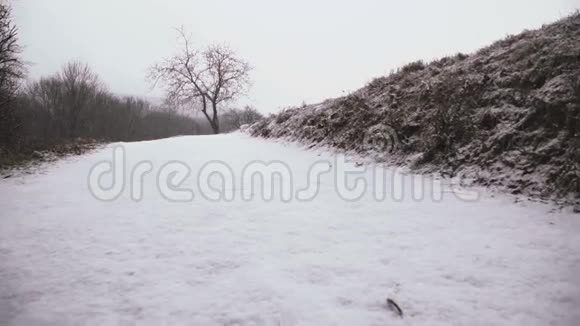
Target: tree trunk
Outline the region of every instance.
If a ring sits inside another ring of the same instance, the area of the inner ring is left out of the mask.
[[[215,100],[213,101],[212,102],[212,106],[213,114],[211,123],[214,134],[220,134],[219,119],[217,111],[217,104]]]
[[[220,132],[219,124],[216,124],[212,121],[210,121],[210,124],[214,133],[215,134],[219,134]]]
[[[220,130],[219,126],[219,122],[217,119],[217,117],[212,118],[208,115],[206,110],[202,110],[202,112],[206,118],[211,127],[214,134],[219,134]]]

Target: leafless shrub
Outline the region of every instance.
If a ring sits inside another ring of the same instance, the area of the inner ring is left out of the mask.
[[[425,67],[425,65],[423,61],[419,60],[418,61],[412,62],[407,64],[402,67],[401,67],[399,71],[403,74],[407,74],[423,70]]]
[[[241,125],[251,124],[263,118],[263,115],[254,108],[249,106],[247,106],[243,109],[229,108],[226,112],[222,114],[221,118],[222,122],[222,131],[226,132],[240,129]]]

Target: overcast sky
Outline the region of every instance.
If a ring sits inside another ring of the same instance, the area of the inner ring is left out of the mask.
[[[20,41],[24,48],[24,58],[30,62],[30,79],[56,72],[66,61],[77,60],[86,61],[114,93],[153,97],[163,96],[161,90],[152,90],[145,80],[146,69],[156,61],[173,53],[177,45],[175,27],[183,25],[192,36],[195,44],[202,46],[212,42],[227,43],[254,67],[252,90],[243,102],[253,104],[263,112],[274,112],[285,106],[297,105],[303,102],[312,103],[362,87],[367,82],[405,63],[419,59],[429,60],[458,52],[471,52],[497,39],[556,20],[580,8],[580,0],[447,0],[443,1],[423,0],[406,1],[370,0],[343,1],[335,0],[230,0],[13,0],[15,19],[20,28]]]

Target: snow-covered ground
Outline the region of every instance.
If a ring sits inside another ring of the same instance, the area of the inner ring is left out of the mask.
[[[346,201],[336,192],[338,179],[330,172],[312,182],[320,187],[314,199],[281,201],[278,195],[271,202],[260,199],[243,200],[243,168],[253,161],[281,161],[290,167],[297,189],[305,185],[311,165],[327,159],[332,170],[337,168],[330,153],[305,150],[295,145],[271,142],[238,134],[214,136],[181,137],[156,141],[123,144],[128,170],[147,160],[154,170],[143,178],[142,201],[132,199],[130,181],[116,200],[100,201],[89,192],[89,174],[94,164],[112,159],[113,145],[84,156],[59,162],[34,175],[17,176],[0,181],[0,325],[411,325],[580,325],[580,216],[549,205],[524,201],[514,204],[514,197],[484,193],[478,201],[464,201],[445,189],[442,202],[428,196],[420,201],[405,193],[416,180],[406,175],[397,186],[407,186],[401,197],[376,200],[371,190],[358,200]],[[233,201],[213,201],[205,198],[197,187],[199,170],[211,160],[219,160],[232,169],[236,181],[227,187],[234,195]],[[157,186],[158,172],[169,161],[179,161],[191,167],[191,175],[181,186],[192,189],[195,197],[189,202],[171,202]],[[385,305],[388,297],[400,305],[404,315],[401,319]],[[362,175],[368,182],[377,178],[370,170]]]

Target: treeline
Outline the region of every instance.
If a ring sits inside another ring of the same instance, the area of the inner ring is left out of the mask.
[[[168,107],[154,105],[145,100],[133,97],[120,97],[109,92],[94,72],[84,63],[72,62],[64,66],[60,73],[27,84],[16,93],[10,105],[9,113],[2,116],[3,124],[7,131],[3,146],[4,151],[27,152],[46,150],[65,143],[91,140],[97,142],[136,141],[157,139],[181,135],[201,135],[213,133],[211,127],[204,119],[184,115]],[[230,109],[221,114],[222,127],[223,133],[239,129],[241,125],[251,123],[263,117],[252,107],[241,109]]]
[[[154,106],[144,100],[132,97],[119,97],[108,92],[104,86],[86,64],[74,62],[66,65],[60,73],[29,84],[18,93],[14,103],[18,123],[15,131],[19,148],[46,147],[58,143],[78,138],[93,139],[100,141],[131,141],[153,139],[180,135],[203,134],[209,131],[192,118],[181,115],[170,110]]]
[[[110,92],[96,74],[85,63],[73,62],[66,64],[59,73],[34,81],[25,83],[25,66],[20,57],[21,51],[17,41],[18,31],[11,19],[11,11],[8,5],[0,1],[0,166],[17,163],[26,159],[33,153],[41,151],[52,151],[56,148],[63,148],[63,144],[150,140],[181,135],[193,135],[212,134],[212,129],[205,119],[182,114],[177,110],[165,105],[154,105],[145,100],[133,97],[117,96]],[[248,107],[242,109],[229,109],[221,113],[222,131],[228,132],[237,129],[243,124],[250,123],[262,117],[255,109]]]

